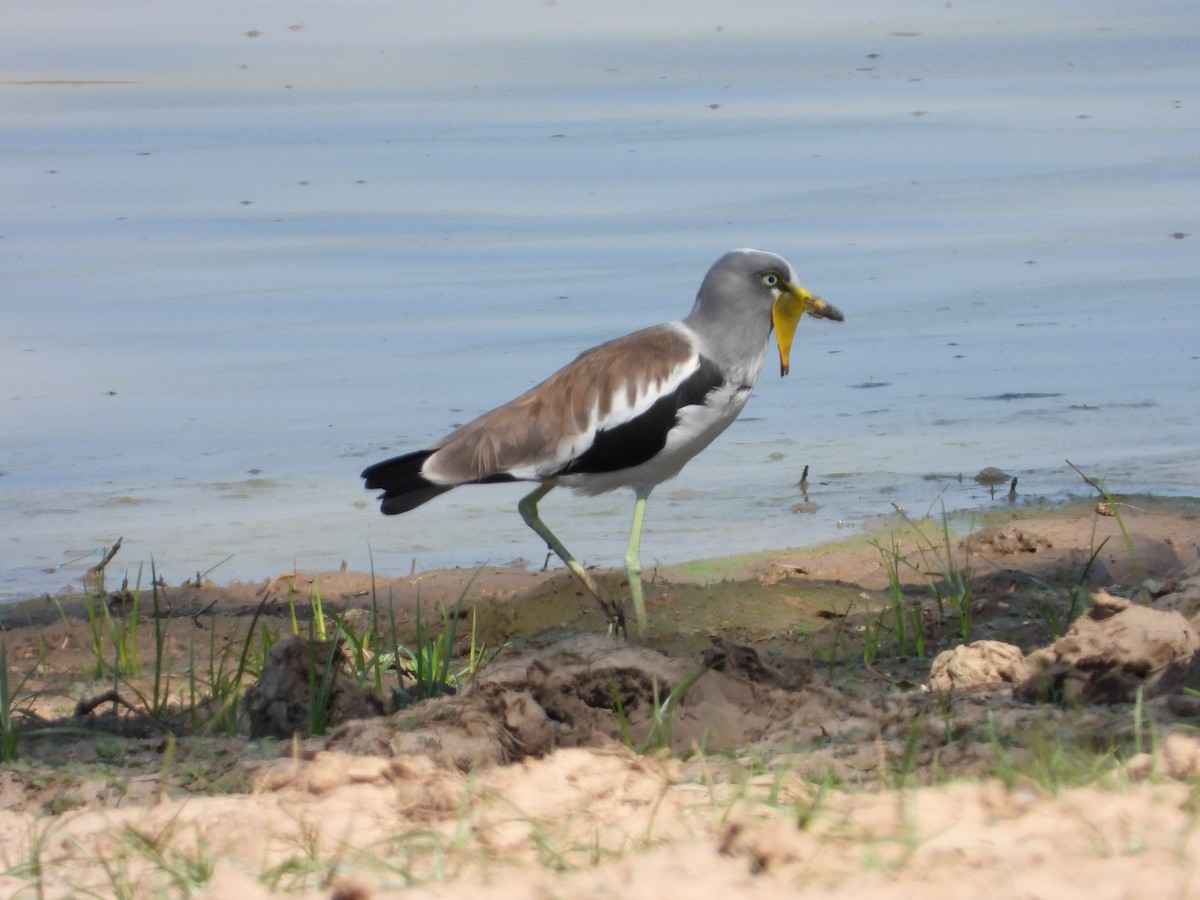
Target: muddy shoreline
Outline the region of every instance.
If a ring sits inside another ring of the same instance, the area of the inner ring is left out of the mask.
[[[109,590],[103,608],[80,597],[39,598],[1,613],[17,758],[0,769],[0,833],[7,849],[0,890],[52,896],[129,887],[130,895],[444,896],[468,890],[503,896],[650,894],[664,877],[754,896],[788,890],[814,896],[956,896],[983,873],[1015,896],[1056,883],[1075,890],[1120,887],[1122,896],[1182,896],[1197,885],[1195,787],[1200,770],[1200,707],[1193,670],[1157,662],[1111,663],[1106,677],[1082,683],[1077,672],[1100,668],[1097,649],[1081,668],[1067,646],[1124,615],[1171,617],[1162,644],[1177,662],[1194,640],[1190,571],[1200,594],[1200,502],[1123,496],[1113,516],[1093,503],[1008,511],[948,537],[941,522],[902,520],[838,545],[686,565],[647,573],[648,634],[637,644],[606,637],[601,613],[566,572],[504,568],[433,571],[393,578],[348,572],[289,574],[252,584],[163,586],[135,598],[140,674],[115,676],[117,630],[93,625],[134,618],[131,595]],[[304,647],[319,623],[375,642],[342,666],[342,697],[374,695],[314,736],[275,737],[249,737],[253,710],[302,711],[312,685],[273,696],[267,661],[291,640]],[[454,693],[390,711],[398,693],[351,670],[386,648],[386,635],[414,647],[419,625],[439,633],[458,598],[456,663],[478,652],[485,661]],[[194,697],[249,656],[229,716]],[[1018,683],[1036,669],[1044,674],[1042,693]],[[971,587],[964,606],[954,609],[954,583]],[[605,586],[620,592],[620,573],[600,573]],[[147,697],[167,699],[152,714]]]

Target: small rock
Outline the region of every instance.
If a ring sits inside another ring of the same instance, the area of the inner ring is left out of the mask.
[[[974,476],[974,480],[978,483],[984,485],[996,485],[1010,480],[1012,476],[1004,472],[998,468],[989,466],[981,470]]]

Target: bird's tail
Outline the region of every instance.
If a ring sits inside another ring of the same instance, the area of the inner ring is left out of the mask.
[[[379,489],[385,491],[381,496],[381,511],[388,516],[408,511],[451,489],[452,485],[438,485],[426,479],[420,472],[426,459],[435,451],[423,450],[386,460],[368,467],[361,473],[367,489]]]

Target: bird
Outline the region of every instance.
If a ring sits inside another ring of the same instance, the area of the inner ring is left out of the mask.
[[[567,566],[606,612],[610,630],[628,634],[623,605],[608,600],[585,568],[538,515],[538,503],[557,486],[590,496],[628,486],[635,494],[634,512],[624,562],[639,635],[646,631],[640,548],[646,503],[655,486],[673,477],[734,421],[745,406],[764,366],[769,336],[774,331],[782,376],[788,375],[794,334],[802,315],[842,322],[842,312],[799,284],[793,267],[781,256],[763,250],[739,249],[723,254],[704,275],[690,313],[681,319],[637,331],[594,347],[512,401],[483,414],[424,449],[387,459],[361,471],[367,489],[380,490],[381,512],[387,515],[403,514],[461,485],[519,481],[538,485],[517,504],[523,520]]]

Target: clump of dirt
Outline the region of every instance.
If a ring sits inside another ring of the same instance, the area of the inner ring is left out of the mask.
[[[1162,580],[1150,579],[1143,586],[1143,591],[1150,600],[1150,605],[1156,609],[1167,611],[1175,611],[1186,617],[1195,626],[1200,626],[1200,560],[1198,560]]]
[[[1028,679],[1032,670],[1020,648],[1014,645],[999,641],[983,640],[960,646],[942,652],[934,660],[930,670],[929,683],[930,690],[941,691],[963,690],[972,688],[1021,683]]]
[[[978,553],[990,553],[998,555],[1010,555],[1020,553],[1035,553],[1040,550],[1048,550],[1052,548],[1051,542],[1045,538],[1022,528],[1014,526],[997,526],[981,530],[962,541],[960,545]]]
[[[1200,778],[1200,736],[1181,732],[1171,732],[1164,737],[1155,753],[1148,752],[1135,755],[1124,766],[1125,772],[1137,781],[1145,780],[1157,775],[1164,775],[1169,778],[1183,781]]]
[[[1066,703],[1126,703],[1134,701],[1140,691],[1149,696],[1177,689],[1186,676],[1200,647],[1200,635],[1181,614],[1153,609],[1100,590],[1092,596],[1092,605],[1064,636],[1047,648],[1030,655],[1028,661],[1034,672],[1018,690],[1018,696],[1032,700],[1053,700]]]
[[[342,647],[333,641],[323,641],[294,636],[275,642],[267,652],[258,682],[247,690],[244,701],[249,720],[250,738],[289,738],[297,734],[306,734],[312,729],[315,716],[328,725],[383,715],[384,709],[381,699],[353,682],[347,669],[347,659]]]
[[[1026,656],[1019,646],[1001,641],[979,640],[943,651],[935,659],[930,670],[929,687],[937,692],[1015,686],[1015,697],[1032,702],[1054,702],[1067,705],[1134,702],[1140,691],[1146,698],[1177,691],[1183,686],[1200,687],[1200,634],[1180,613],[1141,605],[1102,590],[1092,594],[1092,604],[1059,640]]]

